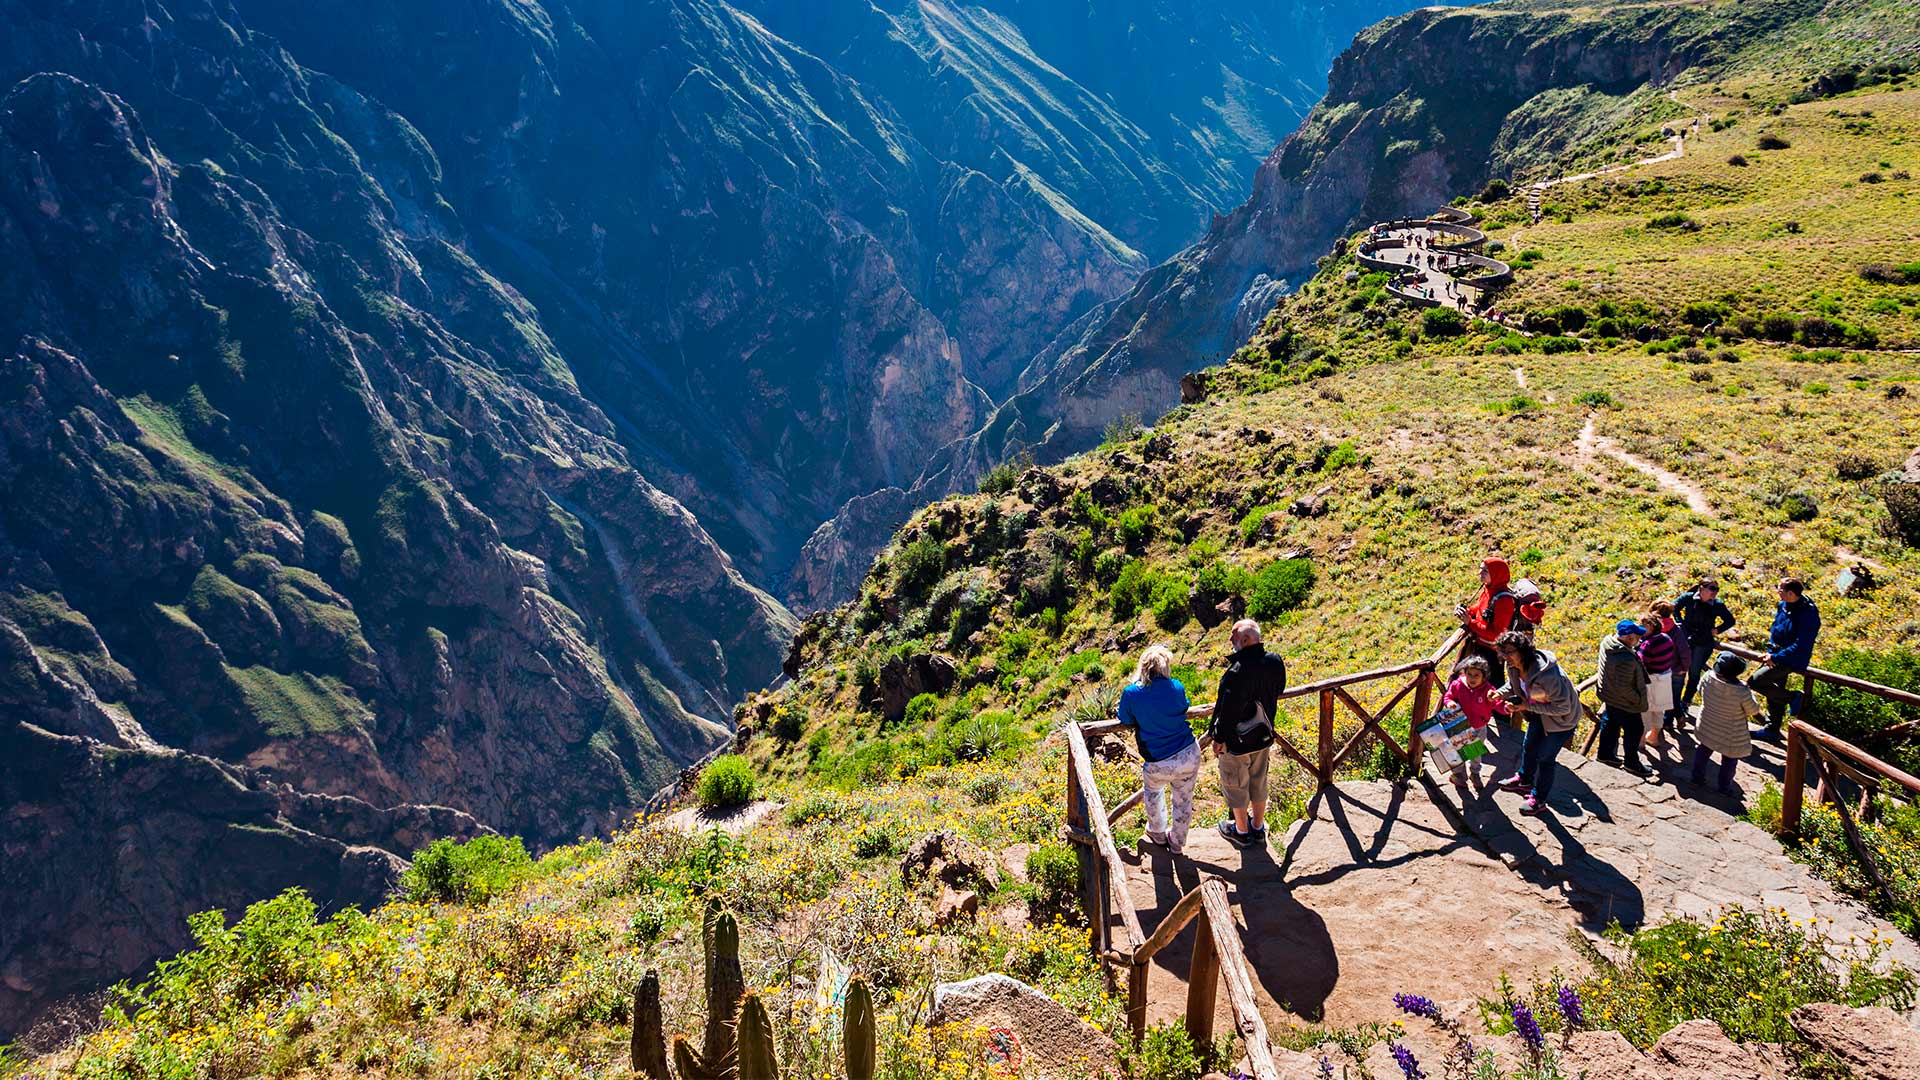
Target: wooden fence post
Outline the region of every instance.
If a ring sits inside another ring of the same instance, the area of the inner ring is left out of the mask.
[[[1412,707],[1406,751],[1408,767],[1418,776],[1422,770],[1422,745],[1417,732],[1430,717],[1432,692],[1435,680],[1435,673],[1431,668],[1421,671]]]
[[[1801,824],[1803,794],[1806,770],[1806,748],[1805,739],[1797,723],[1790,722],[1788,726],[1782,801],[1782,831],[1789,836],[1797,835]]]
[[[1133,1042],[1136,1049],[1143,1043],[1146,1026],[1148,999],[1147,995],[1150,961],[1136,961],[1130,965],[1128,974],[1127,1001],[1128,1020]]]
[[[1098,954],[1104,954],[1107,934],[1100,876],[1101,858],[1094,849],[1087,801],[1081,789],[1070,743],[1066,766],[1067,774],[1067,799],[1066,826],[1075,851],[1079,869],[1080,897],[1085,914],[1093,928],[1090,937],[1090,944]]]
[[[1319,692],[1318,721],[1318,744],[1317,765],[1321,784],[1325,786],[1333,784],[1334,736],[1334,695],[1331,689]]]
[[[1209,1066],[1221,1064],[1207,1061],[1213,1044],[1218,982],[1220,973],[1219,960],[1211,929],[1203,912],[1197,925],[1189,973],[1187,1004],[1185,1025],[1194,1049]]]

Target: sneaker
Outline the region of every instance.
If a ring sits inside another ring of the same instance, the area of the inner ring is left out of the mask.
[[[1218,824],[1218,830],[1221,835],[1237,846],[1244,846],[1250,842],[1250,834],[1243,833],[1238,829],[1232,816],[1222,819]]]
[[[1469,788],[1469,782],[1465,776],[1456,775],[1452,777],[1452,784],[1461,791],[1467,791]]]
[[[1525,794],[1529,793],[1531,789],[1518,773],[1498,781],[1493,785],[1499,789],[1511,792]]]
[[[1622,759],[1619,756],[1597,755],[1595,760],[1603,764],[1615,767],[1619,767],[1622,763]]]
[[[1520,810],[1521,815],[1533,817],[1545,816],[1550,812],[1547,804],[1531,796],[1530,795]]]
[[[1646,778],[1652,774],[1652,770],[1640,762],[1632,762],[1625,765],[1624,769],[1631,774],[1641,778]]]
[[[1803,703],[1803,694],[1800,690],[1789,691],[1787,710],[1790,717],[1800,717]]]
[[[1751,739],[1772,742],[1778,742],[1781,738],[1781,730],[1777,727],[1769,725],[1763,727],[1751,729],[1750,734]]]
[[[1168,841],[1166,836],[1148,831],[1143,834],[1143,842],[1151,845],[1164,847],[1168,845]]]

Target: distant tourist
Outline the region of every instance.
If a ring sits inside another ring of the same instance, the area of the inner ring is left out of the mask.
[[[1486,557],[1480,571],[1481,591],[1470,604],[1456,606],[1455,614],[1468,635],[1465,647],[1467,653],[1480,656],[1490,664],[1490,680],[1497,685],[1505,682],[1505,676],[1497,641],[1510,628],[1519,599],[1510,591],[1511,569],[1506,560],[1498,557]]]
[[[1265,818],[1268,802],[1268,759],[1274,739],[1279,697],[1286,688],[1286,667],[1280,655],[1265,651],[1258,623],[1245,618],[1232,626],[1230,641],[1233,649],[1222,677],[1205,739],[1215,748],[1222,792],[1230,814],[1218,823],[1220,833],[1237,845],[1265,844]]]
[[[1672,605],[1657,600],[1651,607],[1644,624],[1647,632],[1637,651],[1648,675],[1648,709],[1643,715],[1643,725],[1646,730],[1645,745],[1654,751],[1665,751],[1664,729],[1671,721],[1675,702],[1685,670],[1679,659],[1679,647],[1673,637],[1677,625],[1672,618]]]
[[[1732,627],[1735,620],[1727,606],[1718,599],[1718,582],[1711,578],[1702,578],[1692,590],[1682,594],[1674,604],[1674,616],[1680,627],[1684,641],[1689,651],[1686,681],[1677,708],[1676,720],[1684,722],[1691,709],[1702,673],[1717,647],[1719,635]]]
[[[1748,723],[1764,711],[1751,690],[1739,680],[1746,666],[1742,659],[1731,654],[1721,654],[1700,686],[1701,710],[1696,732],[1698,742],[1692,758],[1691,780],[1696,785],[1705,785],[1707,766],[1717,752],[1721,757],[1716,786],[1722,794],[1735,794],[1733,781],[1739,760],[1750,756],[1753,751]]]
[[[1624,767],[1629,772],[1643,777],[1650,772],[1640,761],[1639,750],[1644,733],[1643,718],[1649,707],[1648,687],[1651,680],[1636,648],[1647,635],[1646,629],[1630,618],[1617,623],[1615,632],[1603,639],[1599,651],[1599,670],[1597,695],[1603,706],[1603,721],[1599,735],[1598,759],[1604,763]],[[1624,737],[1624,753],[1620,748]]]
[[[1812,651],[1821,626],[1821,618],[1816,605],[1805,597],[1805,585],[1800,579],[1788,578],[1779,582],[1776,612],[1771,626],[1768,653],[1761,670],[1750,679],[1750,687],[1766,700],[1767,721],[1764,734],[1770,738],[1778,738],[1786,713],[1798,717],[1802,704],[1802,691],[1787,691],[1787,679],[1792,674],[1805,672],[1810,665]]]
[[[1491,679],[1491,666],[1485,658],[1477,655],[1467,655],[1458,660],[1443,698],[1443,704],[1459,708],[1474,731],[1483,733],[1491,721],[1498,689]],[[1467,764],[1463,762],[1452,769],[1452,783],[1463,790],[1468,787]],[[1476,758],[1472,764],[1474,780],[1479,780],[1480,759]]]
[[[1552,654],[1536,648],[1529,634],[1510,630],[1499,637],[1497,647],[1511,674],[1501,696],[1511,707],[1525,712],[1525,729],[1518,772],[1498,783],[1499,787],[1525,795],[1522,815],[1545,816],[1556,773],[1555,757],[1570,743],[1581,712],[1578,690]]]
[[[1185,686],[1171,675],[1172,653],[1165,645],[1155,644],[1143,651],[1137,664],[1133,682],[1121,692],[1117,714],[1121,725],[1134,729],[1142,760],[1143,804],[1147,820],[1145,840],[1177,854],[1182,853],[1192,818],[1194,789],[1200,766],[1200,750],[1187,717],[1207,714],[1209,706],[1191,707]]]

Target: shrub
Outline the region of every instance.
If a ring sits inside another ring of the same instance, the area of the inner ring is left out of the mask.
[[[1508,181],[1502,178],[1494,178],[1489,180],[1479,195],[1479,199],[1484,202],[1493,202],[1503,200],[1511,196],[1512,190]]]
[[[1730,156],[1727,160],[1728,165],[1736,167],[1746,167],[1749,163],[1748,159],[1743,155],[1737,153]]]
[[[753,799],[756,781],[751,764],[742,755],[726,754],[715,759],[702,770],[696,788],[696,798],[700,806],[708,812],[732,809],[745,805]]]
[[[1649,220],[1648,227],[1654,229],[1676,229],[1684,231],[1697,231],[1702,227],[1697,221],[1685,213],[1674,211],[1658,215]]]
[[[1858,182],[1865,184],[1878,184],[1885,181],[1885,177],[1882,173],[1875,171],[1871,171],[1859,175]]]
[[[1278,504],[1263,504],[1248,511],[1240,520],[1239,527],[1243,544],[1251,543],[1260,530],[1262,526],[1271,515],[1281,512],[1284,508]]]
[[[1341,469],[1360,464],[1361,460],[1352,440],[1345,440],[1334,447],[1323,460],[1320,467],[1320,472],[1333,472]]]
[[[998,804],[1014,788],[1011,779],[1003,772],[981,772],[970,777],[962,784],[962,790],[973,804],[982,806]]]
[[[903,724],[907,730],[917,730],[931,723],[935,720],[939,702],[937,695],[930,693],[922,693],[910,699],[904,711]]]
[[[400,892],[409,900],[422,903],[433,901],[480,905],[533,876],[533,862],[519,837],[478,836],[464,843],[446,839],[436,840],[418,853],[399,881]]]
[[[1895,724],[1920,722],[1920,708],[1888,701],[1871,695],[1822,685],[1814,703],[1819,726],[1844,739],[1864,744],[1875,753],[1908,772],[1920,771],[1920,743],[1910,738],[1887,740],[1879,734]],[[1911,692],[1920,692],[1920,651],[1901,646],[1884,651],[1842,650],[1822,662],[1841,674]]]
[[[1757,144],[1759,149],[1771,151],[1790,148],[1791,144],[1787,139],[1774,134],[1768,133],[1760,136]]]
[[[1254,576],[1252,591],[1248,597],[1247,613],[1255,619],[1269,619],[1302,606],[1308,596],[1316,577],[1310,561],[1303,558],[1274,560],[1261,568]]]
[[[1779,497],[1777,504],[1790,522],[1803,522],[1812,520],[1818,516],[1819,510],[1817,501],[1808,492],[1797,491],[1784,494]]]
[[[790,744],[799,740],[804,733],[804,725],[805,715],[803,711],[786,704],[775,707],[770,725],[771,734],[780,742]]]
[[[1116,522],[1116,531],[1120,540],[1130,548],[1138,547],[1151,539],[1156,529],[1157,519],[1157,507],[1150,505],[1128,508],[1120,514]]]
[[[945,575],[946,547],[934,538],[923,536],[901,548],[894,564],[895,588],[903,594],[916,597],[922,595]]]
[[[1079,882],[1079,865],[1077,856],[1069,845],[1062,843],[1047,843],[1034,848],[1026,858],[1026,871],[1029,883],[1034,887],[1036,901],[1043,906],[1058,909],[1065,908],[1076,901]]]
[[[1188,584],[1176,575],[1164,575],[1156,582],[1151,595],[1151,605],[1156,625],[1165,630],[1174,631],[1184,626],[1191,616]]]
[[[1196,575],[1193,587],[1193,593],[1196,600],[1205,606],[1213,606],[1235,595],[1244,596],[1252,583],[1252,575],[1244,568],[1215,560],[1202,567]]]
[[[1103,587],[1109,587],[1118,579],[1128,560],[1124,552],[1116,549],[1108,549],[1101,552],[1093,558],[1092,571],[1095,582]]]
[[[1570,336],[1560,335],[1550,335],[1538,339],[1535,343],[1536,350],[1543,354],[1555,354],[1581,351],[1585,347],[1578,339]]]
[[[1762,336],[1775,342],[1787,342],[1793,340],[1798,328],[1798,321],[1793,316],[1775,311],[1764,316],[1760,326]]]
[[[1886,284],[1920,284],[1920,262],[1897,265],[1882,263],[1871,263],[1860,266],[1859,275],[1869,281]]]
[[[876,823],[865,826],[856,836],[851,845],[852,853],[859,858],[874,858],[892,854],[895,849],[895,841],[892,830],[882,824]]]
[[[1691,326],[1704,327],[1724,320],[1730,312],[1725,303],[1696,301],[1685,305],[1680,314],[1681,320]]]
[[[1132,560],[1125,565],[1110,588],[1109,601],[1116,618],[1124,620],[1133,617],[1150,599],[1158,574],[1143,560]]]
[[[1882,896],[1855,854],[1839,816],[1831,806],[1809,802],[1803,810],[1799,844],[1793,855],[1810,866],[1839,890],[1869,906],[1911,936],[1920,935],[1920,808],[1882,800],[1879,821],[1855,820],[1862,844],[1875,855],[1875,864],[1891,898]]]
[[[1503,401],[1491,402],[1483,404],[1482,409],[1496,415],[1505,415],[1529,412],[1539,407],[1539,402],[1525,395],[1516,395],[1511,398]]]
[[[630,940],[642,946],[651,945],[663,935],[673,915],[672,905],[666,897],[656,893],[642,896],[628,921],[628,932]]]
[[[1617,409],[1619,405],[1609,392],[1602,390],[1597,390],[1584,393],[1575,398],[1577,403],[1591,408],[1598,408]]]
[[[1882,491],[1883,503],[1888,513],[1886,529],[1888,534],[1910,547],[1920,547],[1920,484],[1904,482],[1883,484]]]
[[[1019,467],[1015,462],[1007,461],[994,466],[980,478],[978,489],[981,493],[994,496],[1004,495],[1012,491],[1019,472]]]
[[[997,756],[1018,746],[1017,723],[1011,712],[994,710],[980,713],[951,725],[945,736],[945,747],[955,759],[963,761],[978,761]]]
[[[1842,480],[1870,480],[1882,473],[1879,462],[1863,454],[1842,454],[1834,465],[1834,474]]]
[[[1731,907],[1711,921],[1682,918],[1630,933],[1616,927],[1605,934],[1611,949],[1605,952],[1582,939],[1573,939],[1593,968],[1576,986],[1590,1025],[1616,1030],[1637,1047],[1647,1048],[1680,1022],[1700,1018],[1716,1021],[1730,1038],[1742,1042],[1799,1043],[1787,1017],[1797,1006],[1817,1002],[1838,1002],[1855,1006],[1884,1005],[1903,1012],[1915,1001],[1915,974],[1895,964],[1874,970],[1885,946],[1835,942],[1813,927],[1801,928],[1784,914]],[[1535,984],[1528,996],[1543,1027],[1555,1031],[1563,1024],[1555,1004],[1562,980],[1557,976]],[[1510,1029],[1512,1005],[1521,997],[1509,986],[1503,1000],[1480,1003],[1492,1027]]]
[[[1197,1080],[1208,1071],[1199,1049],[1194,1046],[1192,1038],[1182,1022],[1163,1022],[1147,1028],[1139,1048],[1130,1050],[1129,1063],[1131,1076],[1158,1080]],[[1230,1054],[1221,1060],[1231,1060]]]
[[[1455,309],[1442,307],[1424,309],[1421,318],[1421,327],[1423,335],[1439,338],[1459,336],[1467,330],[1467,321],[1464,315]]]

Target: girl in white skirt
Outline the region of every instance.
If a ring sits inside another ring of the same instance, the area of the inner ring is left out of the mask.
[[[1667,716],[1674,706],[1674,673],[1680,666],[1680,649],[1673,635],[1672,606],[1663,600],[1653,604],[1644,624],[1649,632],[1637,650],[1649,677],[1647,690],[1648,708],[1642,717],[1647,733],[1644,744],[1654,757],[1664,759],[1665,743],[1663,725]]]

